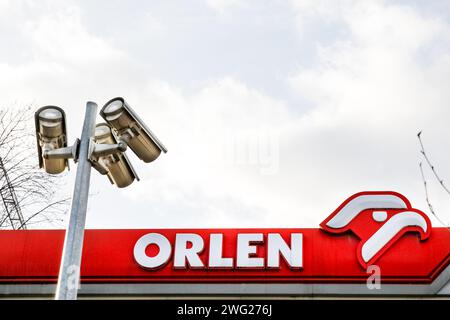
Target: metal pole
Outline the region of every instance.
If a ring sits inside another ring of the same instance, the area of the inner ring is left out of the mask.
[[[78,165],[75,184],[72,201],[69,224],[66,231],[59,276],[55,299],[58,300],[76,300],[80,279],[80,271],[82,251],[87,207],[91,172],[91,164],[89,158],[91,140],[95,133],[95,129],[97,110],[97,104],[93,102],[87,102],[85,117],[79,148]]]

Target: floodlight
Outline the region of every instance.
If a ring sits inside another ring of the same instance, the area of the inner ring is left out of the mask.
[[[54,106],[46,106],[37,110],[35,114],[35,124],[40,168],[44,168],[47,173],[52,174],[58,174],[63,172],[68,165],[68,160],[66,159],[48,157],[48,152],[58,149],[67,147],[66,121],[64,112],[61,108]]]
[[[119,139],[127,143],[134,153],[142,160],[147,163],[151,162],[158,158],[162,151],[166,154],[167,150],[163,145],[133,110],[125,101],[123,98],[119,97],[111,100],[105,104],[100,113],[100,114],[105,120],[117,133]]]
[[[126,145],[122,142],[118,142],[111,129],[107,124],[101,123],[96,126],[95,131],[95,139],[96,145],[93,153],[94,157],[92,161],[94,166],[99,172],[108,176],[112,184],[116,184],[120,188],[128,187],[135,179],[139,181],[139,179],[125,153],[123,153],[126,149]],[[116,152],[111,153],[112,148],[116,150]]]
[[[129,146],[141,160],[148,163],[155,160],[163,152],[168,151],[122,98],[115,98],[106,104],[101,111],[101,115],[107,123],[96,124],[97,110],[97,104],[89,100],[86,104],[86,110],[80,139],[76,139],[73,145],[67,146],[66,118],[64,112],[60,107],[48,106],[38,109],[35,114],[35,125],[40,167],[49,173],[56,174],[63,172],[68,165],[68,159],[73,159],[78,165],[72,201],[69,223],[66,232],[55,297],[57,299],[72,300],[77,298],[78,286],[69,285],[80,281],[80,273],[72,268],[81,265],[83,238],[89,195],[91,171],[93,167],[102,174],[107,175],[112,184],[116,184],[120,188],[128,187],[135,180],[140,181],[125,153]]]

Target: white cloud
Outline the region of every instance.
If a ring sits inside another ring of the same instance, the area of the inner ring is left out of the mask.
[[[227,10],[234,7],[238,6],[242,6],[246,1],[247,0],[206,0],[206,4],[211,8],[216,11],[223,14]]]
[[[169,149],[169,153],[160,157],[154,170],[150,170],[144,166],[139,166],[143,176],[142,182],[124,192],[134,200],[145,198],[150,202],[154,201],[166,205],[177,204],[158,224],[169,225],[174,223],[186,226],[236,226],[238,220],[243,225],[270,224],[270,216],[279,214],[278,198],[268,182],[278,173],[278,167],[274,167],[274,172],[263,171],[270,168],[271,161],[277,161],[276,146],[280,129],[291,120],[286,106],[230,78],[225,78],[207,83],[200,91],[191,95],[185,95],[171,88],[168,84],[151,82],[146,90],[146,94],[139,98],[143,101],[154,101],[154,107],[142,111],[145,119],[152,119],[161,129],[155,130]],[[183,220],[175,220],[187,212],[192,216]],[[275,146],[271,145],[271,139],[275,139]],[[252,161],[252,148],[256,150]],[[267,153],[260,155],[261,149]]]
[[[80,10],[74,6],[69,6],[60,11],[50,12],[42,16],[37,20],[27,22],[24,27],[32,42],[36,57],[55,63],[62,62],[69,66],[74,65],[80,68],[80,64],[94,64],[107,60],[118,60],[122,58],[121,52],[109,45],[103,40],[89,34],[82,24]]]
[[[0,84],[4,89],[2,99],[3,104],[7,104],[14,100],[22,103],[30,103],[45,104],[51,101],[67,106],[72,104],[77,105],[78,99],[67,99],[78,95],[95,96],[100,92],[105,90],[101,86],[110,85],[111,79],[117,79],[116,73],[128,62],[123,52],[113,47],[104,40],[93,35],[85,28],[79,7],[71,2],[62,4],[58,1],[45,1],[44,5],[38,5],[31,1],[18,1],[16,5],[9,8],[8,14],[3,23],[11,25],[16,34],[24,45],[17,49],[26,53],[26,59],[11,64],[12,56],[21,53],[8,51],[5,43],[1,51],[5,53],[0,58]]]
[[[449,154],[445,149],[450,143],[448,124],[450,94],[446,84],[450,74],[449,27],[444,21],[422,16],[418,9],[411,6],[399,6],[381,1],[293,1],[300,42],[310,38],[303,36],[310,31],[315,42],[314,61],[293,70],[290,78],[272,80],[289,83],[293,95],[311,102],[309,112],[285,97],[274,98],[233,74],[198,79],[194,87],[176,85],[178,78],[163,79],[151,73],[146,55],[139,60],[136,52],[123,49],[120,39],[104,37],[107,27],[99,24],[95,34],[87,25],[79,2],[46,1],[44,7],[27,2],[0,1],[2,21],[19,40],[17,46],[28,54],[18,59],[0,50],[0,85],[2,104],[16,100],[41,104],[59,104],[68,110],[70,137],[74,138],[79,132],[82,116],[81,107],[88,98],[102,103],[113,96],[124,95],[170,151],[149,166],[133,159],[143,180],[124,190],[111,188],[105,178],[94,173],[93,188],[88,225],[94,227],[238,227],[253,226],[314,227],[350,194],[367,189],[392,189],[404,193],[421,209],[426,209],[418,167],[419,155],[415,134],[422,128],[428,149],[444,177],[450,177]],[[161,36],[158,44],[174,51],[173,40],[162,22],[167,18],[147,9],[147,24],[137,22],[122,32],[137,42],[142,38],[137,26],[153,30]],[[444,214],[449,202],[438,188],[432,188],[431,193],[438,210]],[[230,8],[240,9],[241,2],[209,1],[209,5],[221,12]],[[316,29],[325,23],[341,31],[326,33]],[[170,61],[174,67],[184,52],[176,51]],[[152,51],[152,40],[142,44],[148,51]],[[257,62],[237,59],[233,63],[252,64]],[[291,46],[277,48],[281,52],[290,52]],[[206,43],[199,51],[199,55],[209,47]],[[223,46],[237,55],[240,51]]]
[[[333,161],[322,161],[319,166],[309,167],[317,179],[328,185],[321,188],[325,195],[339,189],[341,179],[345,179],[342,189],[358,189],[373,188],[396,189],[413,198],[419,207],[426,210],[418,167],[418,148],[415,134],[420,130],[424,130],[434,157],[440,161],[442,171],[450,177],[450,168],[444,168],[449,156],[442,144],[450,142],[447,120],[450,115],[449,101],[450,95],[442,79],[450,75],[448,47],[436,48],[436,42],[450,38],[449,26],[442,21],[423,17],[417,10],[407,6],[397,6],[381,1],[339,2],[342,6],[340,11],[334,12],[333,20],[345,26],[348,32],[346,38],[337,38],[333,43],[317,44],[318,65],[302,69],[290,80],[294,90],[311,101],[315,106],[307,117],[309,129],[305,129],[306,123],[299,123],[296,129],[309,136],[309,143],[302,147],[319,163],[320,155],[314,153],[312,143],[317,144],[326,132],[330,132],[328,141],[321,141],[325,153],[334,150]],[[435,189],[434,194],[439,195],[440,211],[444,213],[450,202]],[[307,6],[301,1],[303,10],[314,9]],[[319,8],[325,7],[326,1],[319,1]],[[319,17],[324,13],[320,12],[315,17],[312,13],[309,18]],[[300,12],[299,19],[303,19],[304,12]],[[300,32],[306,31],[302,25]]]

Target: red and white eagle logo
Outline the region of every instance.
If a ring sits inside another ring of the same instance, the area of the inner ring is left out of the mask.
[[[366,268],[370,265],[374,264],[378,259],[406,233],[411,232],[418,233],[421,242],[429,238],[432,230],[430,219],[421,211],[413,208],[407,198],[399,193],[389,191],[377,192],[363,192],[355,194],[342,203],[331,215],[320,224],[322,229],[330,233],[339,234],[347,232],[351,232],[357,236],[361,240],[357,248],[357,254],[358,260],[362,267]]]

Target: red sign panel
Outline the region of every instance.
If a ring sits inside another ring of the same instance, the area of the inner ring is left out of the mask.
[[[321,224],[322,229],[188,229],[128,230],[86,230],[81,271],[81,278],[84,283],[256,283],[364,283],[367,279],[367,266],[379,265],[382,283],[431,283],[450,263],[450,231],[446,228],[431,228],[428,217],[422,212],[412,208],[407,199],[398,194],[390,192],[369,192],[356,195],[348,199]],[[65,231],[57,230],[30,230],[26,231],[0,231],[0,283],[55,283],[57,279]]]

